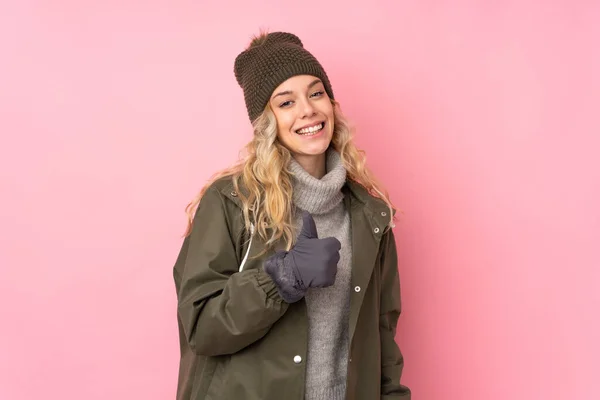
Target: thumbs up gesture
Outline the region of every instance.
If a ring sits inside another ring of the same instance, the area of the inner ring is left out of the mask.
[[[285,301],[291,303],[300,300],[305,294],[308,288],[324,288],[334,284],[337,271],[337,264],[340,258],[339,250],[342,244],[334,237],[319,239],[314,219],[306,210],[302,215],[303,226],[295,244],[289,252],[278,252],[266,260],[264,268],[278,286],[279,292]]]
[[[301,231],[298,237],[297,242],[287,255],[284,262],[294,269],[295,274],[298,279],[305,288],[312,287],[327,287],[334,284],[337,271],[337,267],[340,257],[339,252],[341,245],[337,238],[331,237],[320,239],[319,240],[315,222],[310,213],[304,211],[302,216],[303,224]]]

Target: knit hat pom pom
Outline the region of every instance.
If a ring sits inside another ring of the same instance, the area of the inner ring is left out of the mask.
[[[283,32],[278,32],[268,33],[265,32],[253,37],[248,49],[260,46],[266,44],[284,43],[288,43],[295,44],[301,47],[303,47],[301,40],[295,35],[291,33]]]

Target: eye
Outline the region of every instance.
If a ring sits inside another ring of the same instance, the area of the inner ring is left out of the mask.
[[[310,97],[319,97],[323,95],[325,93],[322,91],[318,91],[312,94],[311,95]]]
[[[284,108],[290,106],[292,102],[293,101],[289,100],[284,102],[279,105],[280,108]]]

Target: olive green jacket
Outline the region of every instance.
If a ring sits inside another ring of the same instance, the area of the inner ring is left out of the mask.
[[[263,270],[263,262],[274,250],[253,258],[264,249],[264,243],[258,235],[254,236],[243,270],[238,272],[249,245],[249,235],[245,230],[240,201],[230,178],[222,178],[210,186],[203,197],[197,210],[191,235],[185,239],[174,267],[174,276],[177,294],[181,357],[177,395],[178,400],[304,400],[308,324],[306,304],[304,300],[289,305],[282,300],[273,281]],[[348,181],[344,188],[346,207],[350,214],[353,251],[349,324],[350,344],[347,377],[347,400],[410,399],[410,390],[399,383],[403,367],[403,357],[394,339],[400,311],[400,291],[394,235],[389,227],[389,209],[385,203],[371,196],[358,184]]]

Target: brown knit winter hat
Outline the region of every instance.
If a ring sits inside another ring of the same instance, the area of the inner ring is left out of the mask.
[[[293,76],[306,74],[320,78],[324,85],[326,91],[330,98],[334,98],[329,80],[323,68],[313,55],[304,48],[299,38],[294,34],[283,32],[272,32],[263,38],[255,39],[250,47],[237,56],[234,65],[234,71],[237,81],[242,88],[249,117],[252,122],[262,113],[275,89],[283,82]]]

